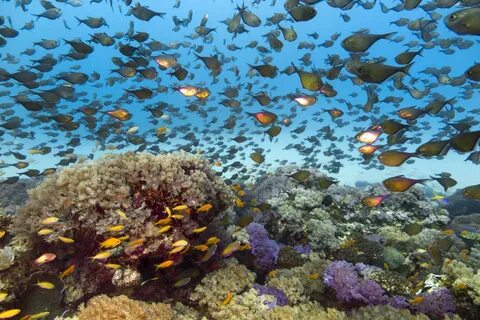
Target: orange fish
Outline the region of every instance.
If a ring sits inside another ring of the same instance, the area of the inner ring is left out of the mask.
[[[52,261],[56,259],[56,255],[52,253],[46,253],[34,260],[34,262],[35,264],[40,265],[51,262]]]
[[[380,130],[376,129],[368,129],[370,130],[363,131],[359,133],[355,136],[355,139],[360,142],[367,144],[371,144],[375,142],[381,134],[382,133]]]
[[[275,122],[277,118],[277,115],[268,111],[264,110],[260,111],[262,112],[252,113],[247,112],[248,115],[254,117],[258,122],[259,123],[263,125],[269,125]]]
[[[225,305],[224,306],[229,304],[231,302],[232,298],[232,293],[229,291],[228,290],[225,298],[221,303],[221,305]]]
[[[361,200],[363,205],[370,208],[376,207],[382,203],[384,199],[391,195],[388,194],[384,194],[386,195],[371,196],[367,196],[365,197]]]
[[[207,212],[213,208],[214,207],[210,204],[205,204],[203,205],[195,211],[200,212]]]
[[[384,180],[383,184],[389,191],[394,192],[402,192],[406,191],[411,188],[411,187],[417,183],[425,183],[423,182],[430,180],[428,179],[415,179],[407,178],[403,175],[399,175],[399,176],[392,177]]]
[[[402,165],[405,161],[412,157],[416,157],[418,155],[415,153],[404,152],[397,150],[389,150],[383,152],[378,156],[379,162],[387,166],[398,166]]]
[[[172,260],[167,260],[159,264],[157,264],[155,265],[156,269],[160,269],[167,268],[171,266],[176,262]]]
[[[127,110],[123,109],[115,109],[117,110],[112,110],[107,112],[107,114],[120,121],[125,121],[130,120],[132,116]]]
[[[367,145],[362,145],[362,146],[358,148],[358,151],[364,155],[368,156],[371,155],[380,148],[384,146],[377,145],[365,144]]]
[[[61,273],[60,273],[59,277],[60,279],[64,279],[66,277],[70,275],[74,272],[76,266],[74,265],[72,265],[70,266]]]

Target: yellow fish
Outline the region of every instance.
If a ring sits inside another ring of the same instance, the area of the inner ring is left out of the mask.
[[[89,258],[93,261],[96,260],[102,260],[107,259],[113,254],[109,251],[103,251],[98,253],[94,256]]]
[[[58,239],[63,242],[67,244],[70,244],[76,242],[73,239],[66,237],[59,236]]]
[[[208,228],[205,226],[203,227],[197,228],[193,230],[193,233],[200,233],[206,230]]]
[[[1,302],[5,301],[7,296],[8,296],[8,293],[4,292],[0,292],[0,302]]]
[[[214,207],[210,204],[206,204],[202,205],[199,209],[198,207],[197,212],[207,212],[213,208]]]
[[[59,218],[55,217],[48,217],[44,219],[41,222],[41,224],[46,225],[50,225],[55,223],[59,221]]]
[[[55,285],[53,283],[45,281],[41,282],[37,282],[36,286],[41,287],[39,288],[50,290],[50,289],[54,289],[55,287]]]
[[[170,230],[172,226],[170,225],[166,225],[168,226],[165,226],[159,229],[158,233],[160,233],[158,234],[164,233]]]
[[[173,260],[167,260],[159,264],[157,264],[155,265],[156,269],[160,269],[167,268],[171,266],[175,263]]]
[[[19,309],[11,309],[9,310],[1,311],[0,314],[0,319],[8,319],[13,317],[19,314],[22,311]]]
[[[171,211],[169,207],[165,207],[165,211],[167,214],[169,219],[170,217],[171,219]]]
[[[119,209],[117,209],[116,212],[123,220],[129,221],[131,220],[127,217],[125,212]]]
[[[44,235],[48,235],[53,233],[55,231],[51,229],[41,229],[37,234],[42,236]]]
[[[124,235],[126,236],[118,237],[119,240],[124,241],[128,240],[129,239],[129,235]]]
[[[110,227],[106,230],[108,231],[113,232],[119,232],[124,230],[125,228],[125,226],[121,225],[116,225],[114,226]]]
[[[175,247],[169,251],[169,254],[172,254],[180,252],[183,250],[184,250],[185,247],[183,246],[179,246],[181,247]]]
[[[177,281],[173,284],[173,287],[182,287],[188,284],[191,280],[190,276],[185,278],[181,279]]]
[[[171,210],[176,211],[182,211],[188,209],[188,206],[184,205],[178,205],[180,206],[176,206]]]
[[[438,200],[445,199],[445,197],[440,195],[436,195],[433,197],[429,199],[433,201]]]
[[[184,218],[184,216],[179,214],[174,214],[170,216],[172,217],[172,218],[180,220]]]
[[[100,248],[105,248],[107,249],[114,248],[121,244],[121,240],[118,240],[120,239],[113,237],[111,237],[107,239],[100,243]]]
[[[234,241],[228,245],[223,249],[221,253],[222,257],[227,257],[231,255],[238,249],[241,244],[240,241]]]
[[[1,230],[0,231],[0,239],[1,239],[5,236],[6,232],[7,231]]]
[[[35,314],[31,315],[27,315],[21,318],[20,320],[31,320],[44,318],[51,314],[49,313],[51,312],[45,311],[46,312],[42,312]]]
[[[214,236],[215,237],[211,237],[207,239],[206,244],[206,245],[211,246],[209,245],[214,245],[220,242],[220,239],[219,238]]]
[[[121,268],[121,265],[120,264],[108,263],[104,265],[106,266],[104,267],[110,268],[108,269],[113,269],[115,270]]]
[[[185,240],[179,240],[175,242],[171,245],[174,247],[184,247],[189,244],[188,243],[186,240]]]

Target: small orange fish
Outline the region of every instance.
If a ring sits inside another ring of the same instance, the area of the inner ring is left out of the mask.
[[[51,253],[46,253],[34,260],[34,262],[35,264],[40,265],[51,262],[51,261],[55,260],[56,256],[55,254]]]
[[[209,249],[209,247],[203,244],[199,244],[201,245],[196,245],[192,247],[195,249],[201,251],[205,251]]]
[[[184,216],[180,214],[174,214],[170,216],[174,219],[180,220],[184,218]]]
[[[115,109],[117,110],[112,110],[107,112],[107,114],[120,121],[125,121],[130,120],[132,116],[127,110],[123,109]]]
[[[424,301],[426,299],[422,296],[416,296],[416,297],[410,300],[409,299],[410,304],[415,305],[420,303]]]
[[[386,198],[390,196],[389,194],[384,194],[386,195],[371,196],[367,196],[365,197],[361,200],[362,204],[369,208],[371,208],[379,206]]]
[[[159,264],[157,264],[155,265],[156,269],[160,269],[167,268],[171,266],[176,262],[172,260],[167,260]]]
[[[103,249],[103,248],[107,249],[114,248],[121,244],[121,240],[118,240],[120,239],[113,237],[111,237],[107,239],[100,243],[100,248]]]
[[[195,211],[200,212],[207,212],[213,208],[214,207],[210,204],[205,204],[203,205]]]
[[[155,224],[158,225],[166,225],[171,223],[172,219],[168,218],[164,218],[166,219],[161,219],[156,222]]]
[[[62,273],[60,273],[59,277],[60,279],[64,279],[66,277],[70,275],[74,272],[76,266],[74,265],[72,265],[68,267],[67,266],[67,270],[66,268]]]
[[[221,303],[221,305],[226,306],[224,305],[228,305],[231,302],[232,298],[232,293],[229,291],[228,290],[225,298]]]
[[[1,239],[5,236],[6,232],[7,231],[1,230],[0,231],[0,239]]]

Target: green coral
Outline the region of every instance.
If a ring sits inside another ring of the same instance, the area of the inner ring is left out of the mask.
[[[393,247],[392,247],[386,246],[388,247],[384,247],[383,252],[384,261],[386,262],[391,269],[396,269],[402,265],[405,261],[405,258],[403,254],[398,250]]]
[[[323,294],[325,289],[322,276],[328,265],[328,261],[321,259],[317,254],[311,253],[308,258],[309,260],[301,266],[290,269],[284,269],[276,270],[273,275],[270,275],[267,282],[267,286],[273,286],[283,291],[287,297],[290,305],[292,305],[319,297]]]
[[[447,281],[449,281],[454,289],[465,288],[468,294],[473,301],[473,304],[480,305],[480,269],[475,273],[473,269],[469,267],[464,263],[456,260],[445,259],[442,271],[447,277]]]

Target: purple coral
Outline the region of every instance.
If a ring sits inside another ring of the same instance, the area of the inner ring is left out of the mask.
[[[257,284],[254,284],[254,288],[257,290],[260,295],[270,295],[275,297],[276,301],[276,303],[270,303],[267,305],[271,308],[277,306],[284,306],[288,304],[288,299],[285,293],[281,290],[275,287],[270,286],[270,287],[265,286]]]
[[[390,302],[390,304],[393,308],[400,309],[404,309],[409,308],[410,305],[405,297],[399,296],[393,296],[393,297]]]
[[[311,248],[309,244],[304,244],[306,245],[297,245],[293,247],[296,252],[300,254],[304,254],[306,255],[310,254],[311,250]]]
[[[274,240],[270,239],[269,235],[267,231],[264,226],[258,223],[250,223],[246,228],[249,235],[249,242],[251,246],[251,252],[255,257],[255,263],[257,268],[262,271],[267,271],[273,268],[277,261],[279,254],[280,249],[278,244]]]
[[[454,313],[456,309],[456,306],[453,298],[450,292],[447,288],[443,288],[429,294],[424,295],[424,300],[418,304],[413,307],[414,310],[425,314],[435,319],[441,319],[445,314],[450,313]]]
[[[335,261],[330,264],[324,274],[324,281],[327,286],[333,288],[335,291],[337,299],[346,302],[353,303],[358,302],[373,305],[384,304],[387,302],[387,298],[383,289],[375,281],[368,279],[364,280],[360,278],[358,273],[355,269],[354,265],[343,260],[341,261]]]

